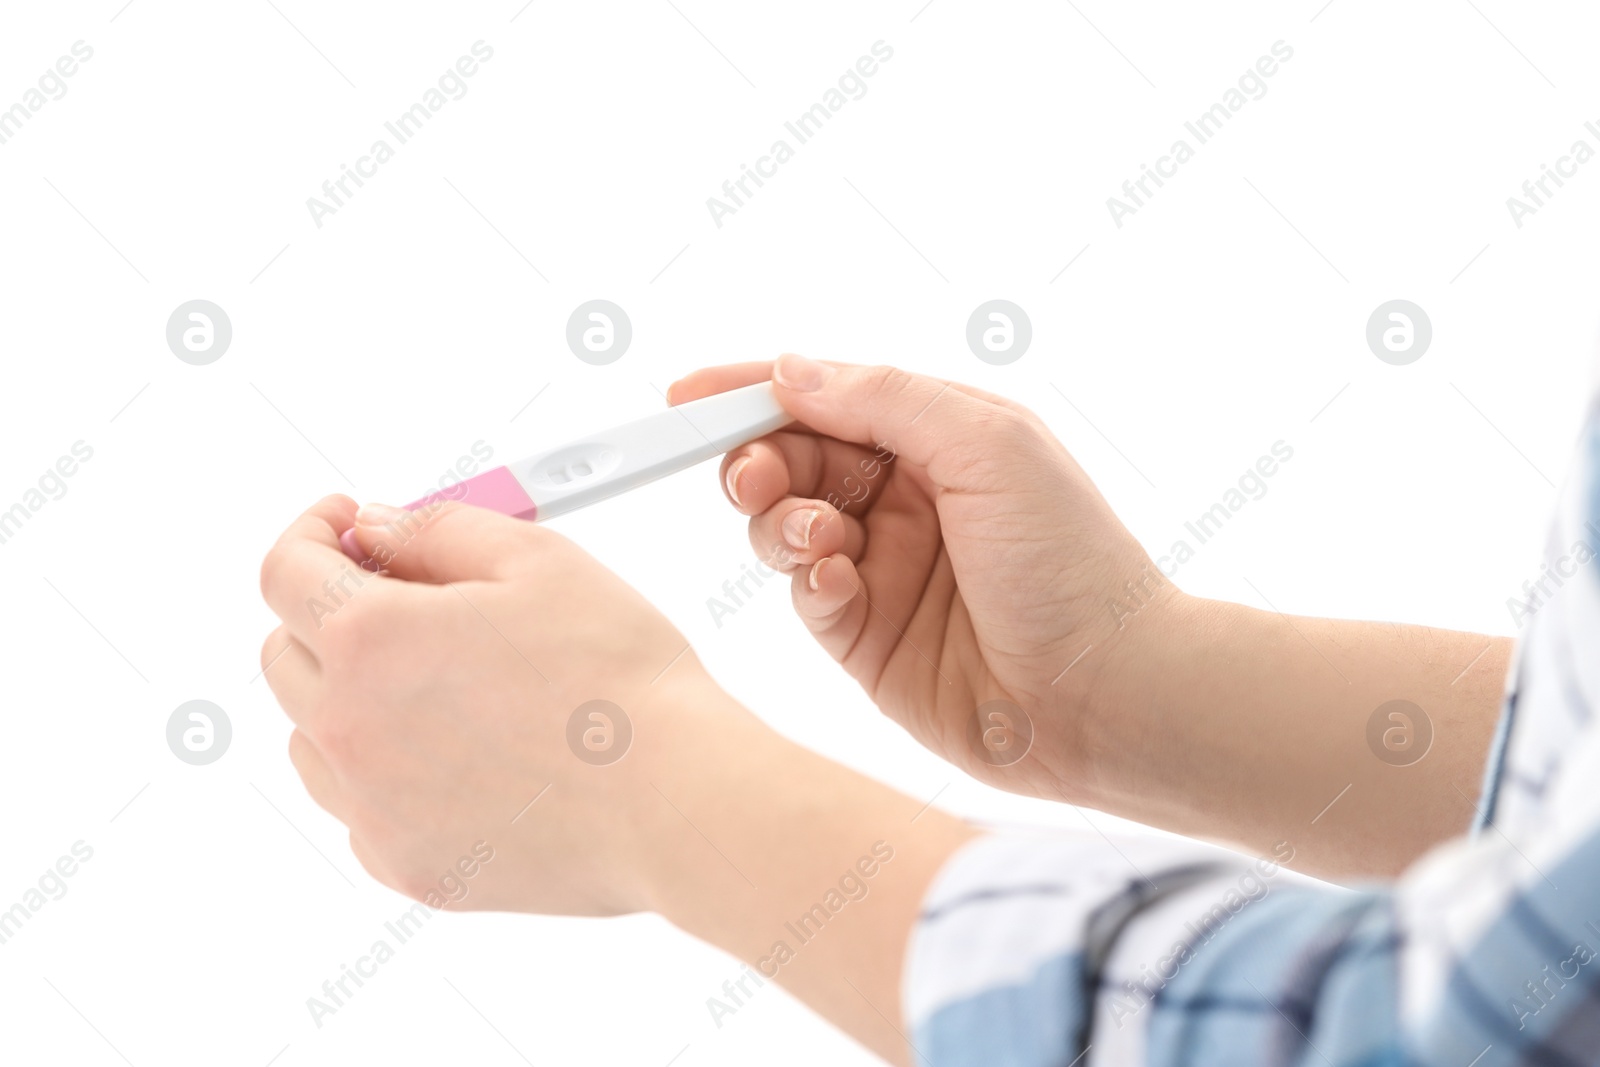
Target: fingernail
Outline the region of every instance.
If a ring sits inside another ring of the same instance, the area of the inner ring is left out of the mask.
[[[410,515],[403,509],[382,504],[368,503],[359,507],[355,517],[356,524],[364,526],[383,526],[403,521]]]
[[[785,354],[779,358],[774,368],[774,379],[777,384],[798,392],[810,392],[818,390],[834,372],[834,368],[799,355]]]
[[[820,588],[820,576],[824,565],[828,563],[831,557],[826,557],[816,562],[810,570],[808,577],[808,585],[812,591],[818,591]]]
[[[743,470],[749,463],[753,457],[747,455],[737,459],[729,466],[725,476],[725,486],[729,496],[737,506],[743,507],[744,503],[740,495],[738,485],[740,476]]]
[[[823,513],[819,509],[807,508],[792,512],[785,517],[782,523],[783,536],[789,545],[797,549],[803,550],[810,547],[814,525]]]
[[[672,382],[667,388],[665,392],[665,397],[669,406],[673,406],[673,400],[672,398],[674,389],[678,386],[678,382]]]
[[[366,555],[357,542],[355,531],[353,527],[344,531],[339,538],[339,544],[344,553],[355,562],[359,563],[365,561]]]

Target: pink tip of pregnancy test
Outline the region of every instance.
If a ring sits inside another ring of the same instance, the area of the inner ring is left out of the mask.
[[[500,467],[468,479],[446,489],[438,490],[405,506],[406,510],[416,512],[428,510],[449,501],[456,501],[490,510],[513,517],[532,521],[537,511],[534,502],[507,468]],[[368,558],[357,542],[353,526],[339,536],[340,547],[348,557],[359,564],[367,564]]]
[[[522,486],[507,468],[499,467],[482,473],[448,488],[436,491],[405,506],[408,510],[415,511],[436,506],[447,501],[456,501],[490,510],[513,517],[532,521],[535,517],[536,506]]]

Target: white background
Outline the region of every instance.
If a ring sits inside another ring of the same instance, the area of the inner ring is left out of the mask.
[[[0,15],[0,108],[13,104],[79,39],[94,56],[0,151],[0,348],[4,353],[0,510],[12,505],[80,438],[95,455],[0,552],[5,678],[0,909],[15,902],[80,838],[95,855],[0,953],[0,1057],[86,1064],[580,1063],[849,1063],[871,1058],[771,986],[718,1030],[704,1004],[737,966],[651,917],[589,921],[493,915],[439,915],[320,1030],[304,1003],[408,904],[368,880],[348,852],[344,829],[309,803],[285,756],[288,724],[256,674],[270,619],[256,592],[259,558],[293,515],[327,491],[398,503],[418,495],[480,438],[503,460],[659,407],[665,385],[696,366],[793,352],[934,372],[1024,399],[1054,427],[1145,544],[1159,554],[1279,439],[1295,456],[1177,579],[1190,592],[1315,613],[1514,633],[1506,602],[1538,568],[1544,518],[1569,459],[1593,350],[1598,161],[1517,229],[1504,202],[1600,118],[1596,14],[1580,5],[1350,0],[1216,5],[723,3],[347,3],[103,0],[78,5],[6,4]],[[885,721],[809,642],[775,583],[717,628],[705,603],[753,557],[709,466],[555,523],[659,604],[731,691],[786,734],[944,808],[990,821],[1085,828],[1080,814],[991,792],[950,771]],[[1104,203],[1281,39],[1295,55],[1145,208],[1116,228]],[[881,39],[895,55],[811,142],[719,230],[704,204]],[[480,38],[495,56],[344,208],[316,228],[305,205]],[[1433,347],[1410,367],[1380,363],[1363,339],[1371,310],[1394,297],[1416,301],[1433,319]],[[212,366],[184,365],[165,346],[168,314],[195,297],[217,301],[233,320],[233,346]],[[616,364],[590,367],[565,348],[567,315],[596,296],[628,310],[635,340]],[[220,762],[191,768],[166,749],[167,716],[194,697],[225,707],[235,736]],[[964,343],[967,315],[997,296],[1028,310],[1033,346],[1011,366],[980,363]]]

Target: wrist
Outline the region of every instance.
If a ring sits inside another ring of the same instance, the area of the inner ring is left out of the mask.
[[[1075,723],[1074,742],[1064,780],[1072,784],[1062,791],[1070,802],[1112,812],[1121,810],[1121,799],[1147,790],[1151,776],[1161,774],[1163,721],[1180,709],[1170,688],[1176,666],[1185,661],[1189,651],[1212,644],[1204,637],[1226,628],[1225,610],[1235,606],[1192,596],[1169,584],[1142,604],[1136,614],[1121,615],[1085,658],[1087,669],[1059,695],[1057,709]],[[1074,672],[1069,672],[1056,687],[1061,688]]]
[[[645,907],[690,932],[741,956],[747,948],[765,948],[781,925],[798,864],[805,863],[818,872],[847,868],[879,838],[894,837],[917,811],[913,802],[781,736],[715,686],[676,703],[672,752],[657,754],[638,798],[634,847],[636,890]],[[951,817],[931,811],[916,822],[937,826]]]
[[[667,915],[683,895],[687,873],[692,871],[711,881],[745,884],[738,871],[724,860],[717,866],[719,837],[710,831],[738,804],[751,803],[751,767],[770,766],[778,759],[776,750],[787,742],[733,699],[702,671],[684,680],[663,679],[652,687],[648,708],[636,727],[635,752],[628,757],[627,795],[619,807],[616,824],[622,831],[620,866],[632,910]]]
[[[654,826],[652,844],[645,849],[649,906],[680,929],[723,950],[749,966],[735,981],[744,995],[775,980],[809,1006],[886,1057],[898,1059],[904,1050],[899,993],[906,947],[929,884],[951,854],[976,833],[958,819],[788,742],[728,700],[718,721],[731,724],[705,743],[706,756],[660,783],[672,806],[657,798],[668,818]]]

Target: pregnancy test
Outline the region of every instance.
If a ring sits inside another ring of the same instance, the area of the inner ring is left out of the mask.
[[[452,499],[530,521],[542,521],[615,496],[724,453],[785,426],[793,419],[777,402],[770,381],[690,401],[482,473],[406,505],[413,512]],[[341,536],[341,545],[352,558],[362,558],[351,529]]]

